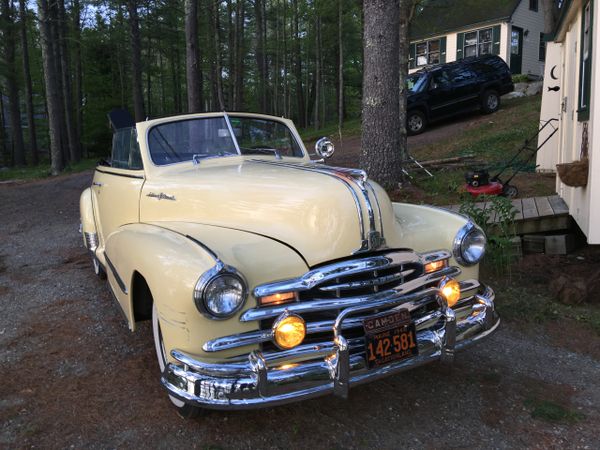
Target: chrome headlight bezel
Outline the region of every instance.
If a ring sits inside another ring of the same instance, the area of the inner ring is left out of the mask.
[[[225,320],[230,318],[242,308],[246,302],[248,295],[248,285],[243,275],[235,268],[224,264],[219,261],[216,265],[201,275],[196,284],[194,289],[193,298],[195,304],[198,311],[206,317],[212,320]],[[224,313],[215,312],[208,306],[207,291],[211,284],[223,277],[229,277],[239,282],[241,289],[240,297],[241,301],[232,309]]]
[[[453,255],[457,262],[464,266],[473,266],[479,263],[483,258],[485,254],[487,242],[486,236],[482,229],[472,222],[470,220],[458,231],[454,239],[453,246]],[[469,258],[464,248],[464,243],[474,235],[478,235],[483,238],[483,247],[479,256],[475,259]]]

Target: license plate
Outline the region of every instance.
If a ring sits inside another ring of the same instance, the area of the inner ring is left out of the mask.
[[[363,320],[363,325],[365,332],[365,344],[368,367],[373,368],[388,364],[394,361],[400,360],[414,356],[418,354],[418,350],[415,325],[410,321],[410,312],[407,310],[400,310],[368,317]]]

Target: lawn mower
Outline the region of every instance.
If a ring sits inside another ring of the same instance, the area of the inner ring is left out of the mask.
[[[500,170],[497,174],[491,177],[488,169],[480,169],[468,171],[465,176],[466,183],[465,188],[472,196],[477,197],[481,195],[494,196],[501,195],[512,199],[518,195],[518,190],[516,186],[510,184],[514,177],[528,165],[545,143],[549,141],[559,129],[551,123],[559,119],[553,118],[544,123],[534,136],[526,140],[524,144],[506,164]],[[552,129],[544,141],[538,146],[532,147],[530,143],[537,142],[538,135],[549,125]],[[508,168],[512,168],[512,173],[508,178],[503,181],[500,177]]]

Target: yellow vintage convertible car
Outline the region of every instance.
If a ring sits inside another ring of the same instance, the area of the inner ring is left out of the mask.
[[[436,208],[391,202],[385,191],[360,170],[332,167],[322,162],[333,153],[333,144],[324,137],[315,144],[319,161],[312,160],[291,120],[255,114],[221,112],[175,116],[114,127],[112,159],[97,166],[91,187],[82,192],[80,206],[83,239],[98,276],[107,276],[109,287],[123,310],[132,331],[138,322],[151,319],[162,384],[181,415],[190,416],[205,408],[238,409],[277,405],[331,393],[345,397],[350,387],[434,361],[452,361],[455,352],[490,334],[498,325],[493,290],[478,281],[478,264],[485,252],[485,234],[467,218]]]

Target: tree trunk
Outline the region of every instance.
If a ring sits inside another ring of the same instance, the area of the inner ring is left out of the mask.
[[[31,158],[30,162],[33,166],[38,164],[38,151],[36,129],[34,118],[33,93],[29,59],[29,54],[27,32],[27,10],[25,4],[25,0],[19,0],[21,41],[22,53],[23,72],[25,85],[27,116],[28,120],[29,142]]]
[[[193,113],[202,111],[202,103],[201,86],[199,78],[199,64],[198,41],[198,0],[185,0],[185,25],[186,47],[186,70],[187,90],[188,112]]]
[[[338,0],[338,106],[338,127],[340,135],[340,141],[341,139],[341,132],[344,120],[344,79],[343,68],[344,64],[343,51],[343,0]]]
[[[61,66],[61,72],[63,92],[62,94],[65,116],[65,120],[69,153],[71,162],[78,162],[80,159],[80,152],[73,115],[73,107],[71,86],[72,82],[70,75],[70,67],[68,55],[67,41],[68,37],[66,34],[68,30],[66,19],[64,0],[58,0],[58,6],[59,22],[58,26],[59,36],[59,46]]]
[[[293,16],[294,38],[293,46],[294,62],[295,60],[294,67],[296,82],[296,93],[298,120],[299,125],[304,128],[307,126],[306,117],[302,75],[302,64],[300,51],[299,22],[298,0],[293,0]]]
[[[0,89],[0,150],[0,154],[1,160],[3,165],[7,166],[12,164],[12,159],[7,149],[6,143],[6,139],[5,130],[3,124],[5,123],[4,110],[3,93]]]
[[[13,13],[12,2],[8,0],[4,0],[0,3],[1,9],[2,28],[3,32],[4,56],[6,85],[9,101],[10,124],[11,132],[11,139],[13,146],[14,163],[18,166],[22,166],[26,163],[21,121],[21,117],[17,79],[15,68],[15,49],[16,45],[15,28],[13,17]]]
[[[138,10],[138,5],[137,0],[127,0],[127,5],[129,16],[129,20],[131,44],[132,88],[135,120],[138,122],[145,120],[145,114],[142,87],[141,45]]]
[[[75,107],[74,112],[77,141],[80,147],[80,151],[83,151],[82,147],[83,129],[83,74],[82,67],[81,44],[81,7],[80,0],[73,0],[73,55],[74,77],[74,103]]]
[[[314,116],[313,121],[314,129],[317,130],[320,128],[319,114],[320,96],[321,94],[320,89],[321,81],[320,83],[321,75],[321,56],[320,51],[321,49],[319,35],[320,37],[320,19],[318,15],[319,14],[315,14],[315,67],[314,102],[313,112]],[[315,7],[316,9],[316,2]]]
[[[549,34],[553,32],[557,18],[558,10],[555,0],[541,0],[543,15],[544,13],[544,33]]]
[[[58,75],[56,72],[56,67],[53,63],[54,52],[52,44],[53,34],[51,30],[51,17],[47,0],[38,0],[39,10],[39,18],[40,38],[42,54],[49,124],[51,167],[51,171],[52,175],[58,175],[64,168],[62,150],[60,142],[60,130],[61,132],[60,117],[61,112],[60,103],[60,93],[58,81]]]
[[[257,65],[258,79],[258,89],[257,89],[260,113],[267,113],[266,72],[264,32],[263,3],[264,0],[255,0],[256,33],[256,43],[255,52]]]
[[[236,20],[235,43],[235,51],[236,59],[235,64],[234,87],[234,96],[233,109],[239,111],[243,110],[243,95],[244,91],[243,87],[244,77],[244,55],[245,51],[244,40],[244,20],[245,12],[243,0],[236,0]]]
[[[399,112],[398,117],[399,123],[398,127],[400,134],[399,150],[401,161],[405,161],[408,159],[407,132],[406,128],[407,118],[407,92],[406,88],[407,84],[410,40],[409,33],[409,25],[413,15],[415,6],[417,2],[416,0],[399,0],[399,53],[399,77],[398,81],[399,87]]]
[[[364,38],[363,43],[364,53],[362,119],[362,134],[360,166],[368,171],[369,175],[385,188],[394,188],[402,179],[402,157],[399,151],[400,139],[400,129],[398,125],[399,111],[399,66],[399,31],[399,0],[365,0],[363,4],[364,14]]]

